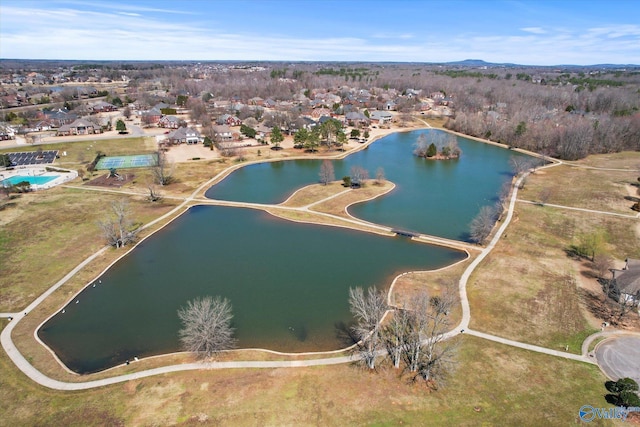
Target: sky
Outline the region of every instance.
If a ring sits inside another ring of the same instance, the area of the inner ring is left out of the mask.
[[[489,62],[546,65],[640,64],[640,0],[303,0],[291,1],[269,0],[110,0],[0,0],[0,58],[27,59],[118,60],[211,60],[444,62],[479,59]]]

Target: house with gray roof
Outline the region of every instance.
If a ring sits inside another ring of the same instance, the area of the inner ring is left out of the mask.
[[[102,132],[101,126],[98,125],[88,120],[83,118],[79,118],[71,123],[60,126],[57,131],[56,136],[79,135],[97,134]]]
[[[370,118],[372,122],[375,122],[381,125],[384,124],[389,123],[391,122],[393,118],[393,114],[388,111],[381,111],[377,110],[370,113]]]
[[[181,127],[168,134],[167,138],[170,143],[177,144],[185,143],[188,144],[196,144],[202,140],[201,134],[195,129],[191,127]]]
[[[640,306],[640,260],[632,259],[627,259],[624,268],[620,270],[616,269],[611,269],[613,276],[613,287],[617,292],[620,303],[626,303],[635,306]]]
[[[167,115],[161,117],[157,124],[158,126],[159,127],[171,129],[177,129],[180,127],[182,120],[175,116],[171,115]]]
[[[348,112],[345,116],[345,121],[348,125],[353,126],[365,126],[369,124],[369,119],[363,113],[356,111]]]

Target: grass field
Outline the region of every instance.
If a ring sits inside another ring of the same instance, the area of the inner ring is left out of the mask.
[[[579,423],[577,411],[584,404],[605,407],[603,377],[597,367],[512,348],[464,335],[460,344],[458,365],[445,388],[433,392],[384,367],[373,374],[352,366],[287,369],[208,371],[164,375],[83,392],[56,392],[37,386],[18,371],[3,352],[0,356],[0,425],[366,425],[565,425]],[[496,248],[473,275],[468,287],[472,313],[472,328],[506,337],[560,349],[567,345],[576,353],[582,340],[593,328],[573,279],[580,274],[584,265],[567,257],[564,250],[583,233],[598,228],[606,229],[607,251],[617,258],[640,257],[637,221],[541,206],[517,203],[515,219]],[[129,199],[135,221],[146,223],[169,211],[180,202],[168,196],[184,197],[234,162],[210,161],[175,165],[176,182],[160,190],[168,197],[161,203],[148,203],[144,196],[149,177],[147,170],[136,171],[136,180],[121,189],[139,196],[90,191],[77,180],[78,188],[59,188],[23,195],[0,213],[0,311],[20,310],[103,244],[95,223],[104,216],[112,200]],[[633,178],[633,174],[596,174],[573,168],[559,167],[531,176],[520,198],[533,200],[543,186],[554,187],[552,203],[606,210],[607,202],[598,201],[603,188],[612,203],[624,194],[618,182]],[[46,374],[65,379],[69,377],[33,338],[33,331],[43,319],[121,253],[111,249],[66,284],[15,329],[13,339],[26,357]],[[457,279],[468,262],[439,272],[408,274],[396,285],[396,299],[426,286],[435,294],[446,284]],[[378,194],[386,188],[372,185],[313,207],[324,212],[339,213],[345,204]],[[145,139],[102,141],[100,150],[112,156],[145,152]],[[78,142],[67,147],[66,165],[80,166],[94,158],[92,142]],[[303,206],[344,189],[320,188],[301,191],[288,205]],[[632,165],[640,159],[638,152],[626,157],[595,156],[584,162],[603,167]],[[187,360],[179,355],[144,362],[146,367]],[[267,356],[244,354],[254,360]],[[295,212],[310,219],[315,214]],[[613,204],[616,211],[625,207]]]
[[[310,368],[187,372],[144,379],[82,392],[56,392],[34,385],[16,370],[4,354],[0,355],[0,411],[2,425],[297,425],[439,425],[443,426],[510,425],[568,425],[578,423],[578,410],[581,405],[608,406],[604,399],[604,378],[597,367],[524,351],[465,336],[459,348],[458,365],[445,387],[435,392],[430,391],[420,383],[412,383],[393,369],[383,367],[372,373],[351,365]]]
[[[517,203],[514,220],[498,245],[474,273],[469,283],[468,292],[472,310],[472,319],[470,327],[505,337],[557,349],[569,346],[569,351],[579,353],[582,340],[599,326],[586,311],[578,285],[581,280],[594,280],[589,265],[570,258],[566,252],[571,246],[579,243],[580,236],[602,229],[606,238],[605,251],[620,262],[627,257],[640,257],[640,235],[638,220],[531,204]],[[518,196],[522,199],[531,199],[542,188],[549,188],[554,196],[549,203],[608,211],[624,211],[624,205],[631,205],[623,198],[627,193],[619,184],[622,179],[619,173],[589,170],[560,166],[535,173],[529,178],[525,188]],[[604,168],[611,167],[604,155],[599,163],[590,157],[590,163]],[[626,158],[626,164],[632,164],[640,159],[639,153],[631,153]],[[625,165],[615,156],[615,166]],[[628,179],[634,175],[627,173],[624,179]]]

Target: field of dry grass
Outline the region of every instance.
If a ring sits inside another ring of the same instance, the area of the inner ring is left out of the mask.
[[[578,410],[581,405],[606,406],[603,383],[605,379],[596,367],[533,353],[465,336],[459,346],[457,367],[444,388],[433,393],[420,383],[412,383],[406,375],[382,366],[374,373],[352,365],[310,368],[187,372],[149,378],[82,392],[58,392],[45,389],[25,380],[4,354],[0,355],[0,410],[3,425],[364,425],[546,425],[568,425],[578,422]]]
[[[627,187],[640,176],[640,172],[626,172],[578,168],[564,165],[538,171],[529,177],[525,187],[519,194],[520,199],[538,202],[546,195],[546,203],[588,209],[626,214],[631,215],[636,213],[630,209],[634,202],[624,199],[629,195]],[[640,163],[640,155],[637,159]]]
[[[557,349],[568,346],[569,350],[578,353],[583,338],[599,327],[600,321],[587,312],[583,291],[578,285],[589,280],[598,288],[589,262],[580,262],[568,256],[567,252],[572,245],[578,245],[582,236],[595,232],[602,232],[606,241],[603,250],[620,262],[627,257],[640,257],[640,234],[638,230],[639,220],[530,204],[517,203],[512,224],[494,250],[473,274],[468,289],[472,312],[472,319],[470,327],[505,337]],[[634,175],[627,172],[624,178],[616,172],[558,166],[536,173],[530,177],[524,190],[518,196],[522,199],[532,199],[543,188],[550,188],[552,196],[548,203],[614,212],[621,211],[630,214],[629,202],[624,199],[626,192],[620,182]],[[634,164],[640,157],[636,152],[626,157],[626,163],[616,156],[610,164],[608,156],[593,156],[588,160],[591,165],[605,168]]]
[[[42,192],[27,193],[14,200],[15,205],[2,211],[0,234],[0,251],[2,255],[0,262],[1,275],[0,280],[0,311],[8,312],[21,310],[34,299],[60,279],[84,259],[104,245],[104,240],[97,225],[98,221],[108,217],[111,203],[125,198],[116,194],[78,190],[58,187]],[[174,208],[174,203],[169,200],[155,204],[147,202],[141,198],[132,198],[127,196],[134,221],[144,224]]]

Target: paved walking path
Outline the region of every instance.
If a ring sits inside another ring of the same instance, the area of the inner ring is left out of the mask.
[[[527,350],[563,358],[587,363],[596,364],[596,361],[588,356],[575,354],[551,349],[535,345],[520,342],[473,330],[465,330],[465,333],[485,339],[507,345]]]
[[[10,318],[14,317],[19,313],[0,313],[0,318]]]
[[[298,361],[252,361],[191,363],[167,366],[99,380],[72,383],[55,380],[43,374],[27,361],[14,344],[11,338],[11,333],[19,321],[80,270],[109,248],[104,247],[81,263],[64,277],[36,299],[22,313],[1,313],[0,317],[14,317],[0,334],[0,342],[10,358],[21,371],[36,383],[49,388],[60,390],[83,390],[166,373],[203,369],[285,368],[340,364],[354,362],[357,358],[348,356]],[[589,346],[586,339],[583,345],[583,355],[577,355],[511,340],[477,331],[468,329],[471,313],[466,291],[467,282],[473,271],[495,246],[511,221],[517,197],[518,187],[524,176],[516,181],[509,205],[507,215],[490,242],[466,269],[459,282],[459,290],[463,313],[461,321],[457,327],[443,335],[448,338],[464,333],[503,344],[562,358],[588,363],[595,363],[585,352],[584,348]],[[200,186],[171,211],[148,224],[144,228],[149,227],[180,212],[191,202],[260,208],[264,209],[267,205],[196,199],[197,194],[229,173],[227,169]],[[386,227],[313,211],[315,213],[337,218],[343,221],[350,221],[387,231],[391,230]],[[273,206],[280,209],[307,210],[316,203],[300,208]],[[428,236],[421,236],[424,240],[437,239],[442,244],[448,244],[447,240]],[[560,161],[544,167],[552,167],[562,164]]]
[[[626,214],[606,211],[602,211],[590,209],[574,207],[545,203],[542,205],[549,207],[559,208],[561,209],[579,211],[597,214],[616,216],[626,218],[633,219],[637,219],[640,215],[640,214]],[[542,203],[533,201],[518,199],[517,201],[521,203],[533,204],[538,205]]]

